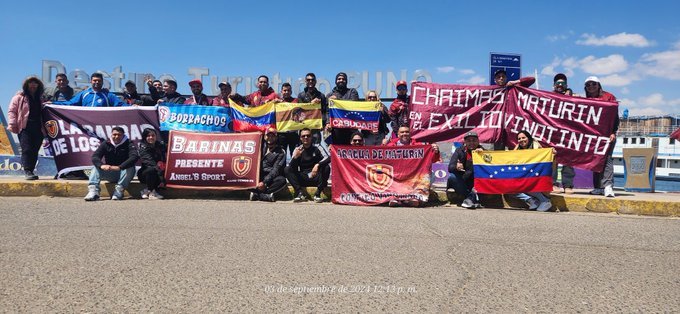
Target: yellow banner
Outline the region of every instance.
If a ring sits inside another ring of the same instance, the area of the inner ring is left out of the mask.
[[[321,104],[303,103],[278,103],[276,106],[276,127],[278,131],[283,132],[300,130],[304,128],[315,129],[323,129],[322,120]]]

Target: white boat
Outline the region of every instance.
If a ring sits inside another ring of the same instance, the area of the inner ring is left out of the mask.
[[[667,177],[680,178],[680,141],[670,138],[669,134],[676,130],[680,125],[680,115],[665,115],[663,116],[652,116],[630,117],[621,121],[616,143],[613,153],[614,163],[614,173],[617,175],[623,175],[624,170],[623,163],[623,148],[645,148],[658,147],[656,177]]]

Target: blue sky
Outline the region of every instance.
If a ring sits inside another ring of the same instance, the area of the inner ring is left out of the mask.
[[[540,89],[551,89],[553,74],[565,72],[575,93],[583,93],[583,80],[590,75],[600,76],[604,87],[621,101],[621,110],[628,108],[632,115],[680,113],[680,23],[677,18],[680,6],[673,1],[652,2],[552,1],[353,1],[333,2],[311,1],[195,1],[60,1],[4,2],[0,11],[0,41],[4,50],[0,60],[0,98],[5,99],[2,108],[5,113],[11,96],[19,89],[24,78],[32,74],[42,75],[42,60],[60,61],[69,72],[78,69],[91,73],[100,70],[108,72],[121,65],[124,73],[172,74],[180,83],[180,92],[188,93],[189,67],[208,68],[211,76],[254,78],[261,74],[297,80],[309,71],[332,81],[337,71],[368,73],[369,81],[360,88],[376,88],[376,72],[382,72],[382,95],[387,97],[385,77],[389,71],[398,76],[405,69],[409,81],[417,69],[429,73],[435,83],[485,84],[488,80],[489,52],[521,53],[524,77],[538,71]],[[207,86],[211,78],[207,76],[202,79]],[[237,91],[244,93],[245,89],[242,84]]]

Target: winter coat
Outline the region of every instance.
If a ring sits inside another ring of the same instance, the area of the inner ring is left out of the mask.
[[[30,112],[30,108],[29,97],[24,95],[23,91],[19,91],[11,100],[8,110],[8,130],[13,133],[17,134],[26,128]]]
[[[136,145],[133,144],[126,136],[120,145],[114,146],[110,140],[102,142],[95,152],[93,153],[92,160],[93,163],[99,170],[103,164],[115,166],[118,166],[122,169],[126,169],[134,166],[139,157]],[[104,157],[105,162],[101,161]]]

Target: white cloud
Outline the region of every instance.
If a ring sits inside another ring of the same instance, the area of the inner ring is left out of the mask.
[[[441,67],[438,67],[436,68],[439,73],[449,73],[455,70],[455,67],[451,66],[445,66]]]
[[[624,71],[628,68],[628,64],[622,55],[618,54],[614,54],[609,56],[601,58],[597,58],[593,56],[588,56],[578,61],[580,68],[585,72],[591,74],[602,75],[606,75]]]
[[[554,42],[562,40],[566,40],[568,37],[566,35],[562,34],[558,34],[556,35],[549,35],[545,38],[549,41],[552,42]]]
[[[636,68],[646,75],[654,76],[674,80],[680,80],[680,47],[677,50],[671,50],[654,53],[650,53],[644,54],[641,58],[640,63],[636,65]],[[677,43],[676,46],[680,46],[680,43]]]
[[[610,46],[623,47],[627,46],[640,47],[647,47],[652,45],[652,42],[646,39],[643,35],[637,34],[629,34],[625,32],[620,33],[603,37],[598,37],[593,34],[581,34],[581,40],[577,40],[576,43],[580,45],[595,46]]]
[[[658,93],[654,93],[647,96],[639,98],[639,102],[641,105],[650,106],[656,106],[660,105],[664,103],[664,98],[662,94]]]
[[[457,81],[459,82],[471,85],[477,85],[485,83],[488,83],[486,78],[485,78],[481,76],[477,75],[470,78]]]
[[[621,93],[625,95],[629,94],[630,92],[630,91],[627,87],[623,87],[621,90]]]
[[[555,70],[553,66],[547,66],[543,68],[542,69],[540,73],[542,75],[549,76],[553,76],[556,74]]]
[[[606,87],[610,86],[614,87],[618,87],[630,85],[635,79],[635,77],[626,75],[613,74],[608,76],[600,77],[600,80],[603,86]]]
[[[459,70],[460,73],[466,75],[470,75],[475,73],[475,71],[471,69],[463,69]]]

